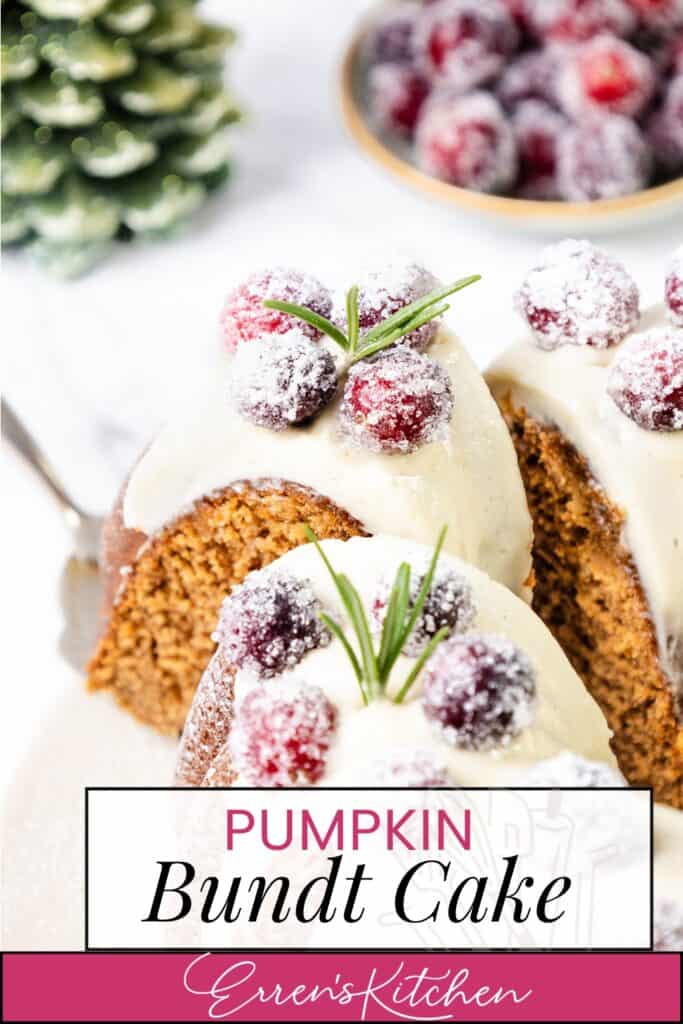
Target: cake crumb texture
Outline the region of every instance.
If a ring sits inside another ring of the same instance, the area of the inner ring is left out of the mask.
[[[556,427],[535,420],[505,396],[500,403],[515,445],[535,528],[533,555],[535,586],[533,607],[556,637],[588,689],[601,708],[613,733],[612,746],[624,776],[633,785],[652,786],[655,799],[683,809],[683,732],[675,713],[672,684],[661,667],[656,633],[637,569],[621,538],[624,515],[593,478],[588,463]]]
[[[162,733],[176,734],[182,728],[197,685],[216,647],[210,636],[216,627],[222,600],[250,571],[260,569],[305,540],[303,525],[308,524],[321,539],[343,539],[367,534],[360,522],[324,497],[287,483],[265,481],[261,484],[241,483],[205,498],[150,539],[134,533],[139,549],[130,567],[122,574],[119,566],[120,593],[108,612],[109,620],[87,672],[89,690],[111,690],[123,707]]]

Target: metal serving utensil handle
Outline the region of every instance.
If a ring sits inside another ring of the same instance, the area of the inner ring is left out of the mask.
[[[7,401],[2,401],[2,433],[13,445],[40,477],[58,503],[70,527],[76,530],[87,516],[78,504],[72,499],[63,486],[56,471],[47,457]]]

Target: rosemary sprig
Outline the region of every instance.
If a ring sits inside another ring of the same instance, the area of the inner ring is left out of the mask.
[[[354,650],[340,625],[325,613],[321,613],[321,619],[342,644],[352,666],[365,704],[385,693],[393,668],[418,620],[430,591],[447,528],[442,528],[429,566],[415,600],[411,606],[411,568],[405,561],[399,566],[389,596],[378,648],[376,649],[360,595],[347,576],[335,571],[312,529],[307,525],[304,530],[308,540],[315,545],[334,583],[350,621],[357,643],[358,651]],[[444,627],[438,631],[418,658],[394,699],[395,703],[402,702],[436,648],[449,633],[448,627]]]
[[[350,364],[368,357],[393,344],[402,337],[446,312],[450,307],[444,299],[480,280],[482,275],[472,275],[460,279],[447,286],[433,291],[398,310],[360,337],[359,332],[358,299],[358,287],[354,285],[346,295],[347,334],[327,318],[306,307],[278,300],[264,300],[263,305],[267,308],[286,313],[315,327],[326,334],[350,356]]]

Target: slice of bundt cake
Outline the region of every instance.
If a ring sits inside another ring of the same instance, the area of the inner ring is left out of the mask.
[[[111,690],[127,709],[163,732],[180,731],[198,681],[214,650],[213,634],[221,600],[233,585],[304,540],[303,527],[308,523],[321,538],[344,538],[387,530],[416,541],[430,541],[444,522],[449,524],[447,548],[522,594],[530,575],[531,523],[515,455],[505,424],[479,372],[456,338],[439,325],[446,297],[473,279],[444,288],[417,266],[373,276],[348,293],[343,311],[334,311],[328,291],[305,275],[277,270],[251,279],[229,296],[223,315],[225,346],[203,401],[167,427],[147,449],[128,480],[104,534],[107,596],[102,637],[89,669],[89,688]]]
[[[299,546],[266,568],[251,574],[224,600],[216,633],[218,647],[196,692],[180,745],[176,782],[182,785],[416,785],[507,785],[524,780],[533,765],[568,750],[573,786],[596,774],[602,785],[623,785],[613,764],[604,718],[547,629],[524,601],[471,565],[426,546],[383,535]]]
[[[634,784],[652,785],[657,799],[683,809],[683,334],[671,274],[666,290],[672,308],[653,307],[640,318],[638,289],[621,264],[588,243],[567,241],[549,249],[527,277],[517,295],[517,306],[531,328],[531,336],[506,352],[493,366],[487,378],[512,433],[534,523],[534,607],[551,629],[604,712],[614,734],[613,747],[625,777]]]

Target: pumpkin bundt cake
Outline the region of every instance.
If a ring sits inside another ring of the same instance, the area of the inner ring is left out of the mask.
[[[134,467],[104,533],[107,592],[102,635],[89,669],[89,688],[110,690],[124,707],[162,732],[180,732],[199,679],[216,649],[212,637],[222,599],[233,586],[303,541],[306,523],[321,538],[348,538],[386,530],[414,541],[431,542],[443,523],[448,524],[446,550],[478,566],[517,593],[524,593],[530,572],[531,524],[515,454],[505,424],[482,378],[458,340],[440,325],[446,297],[475,279],[443,287],[425,270],[414,266],[373,275],[348,293],[343,308],[335,309],[329,291],[306,274],[277,270],[252,277],[228,297],[222,317],[224,344],[203,401],[164,429]]]
[[[656,799],[683,809],[683,338],[680,297],[683,293],[683,269],[679,253],[666,283],[666,306],[651,307],[641,318],[637,286],[620,263],[587,242],[567,241],[546,250],[517,293],[517,306],[530,328],[530,336],[508,350],[492,367],[487,378],[508,424],[517,453],[534,524],[534,608],[554,634],[603,711],[613,734],[612,744],[622,772],[630,783],[652,786]]]

